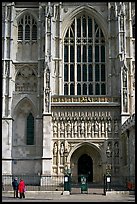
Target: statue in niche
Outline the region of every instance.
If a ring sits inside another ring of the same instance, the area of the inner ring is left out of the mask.
[[[99,124],[97,120],[95,122],[95,132],[98,132],[99,130]]]
[[[61,118],[64,117],[64,113],[62,112],[60,112],[60,116]]]
[[[46,72],[46,88],[50,88],[50,74],[49,67]]]
[[[112,146],[111,142],[108,142],[108,144],[106,152],[108,152],[107,155],[108,158],[112,157]]]
[[[57,144],[55,143],[54,142],[53,154],[54,158],[53,156],[53,162],[56,166],[57,162],[57,150],[58,152],[57,148]]]
[[[91,133],[91,121],[88,121],[87,126],[87,133]]]
[[[75,120],[79,117],[78,116],[77,112],[74,112],[74,118]]]
[[[118,131],[118,122],[116,120],[114,123],[114,130],[116,134]]]
[[[105,125],[103,120],[102,123],[101,127],[102,129],[101,130],[103,134],[105,131]]]
[[[108,132],[111,132],[111,121],[109,119],[107,128]]]
[[[123,87],[127,87],[127,69],[124,65],[122,76],[123,76]]]
[[[77,121],[75,121],[74,126],[74,133],[77,134]]]
[[[45,89],[45,105],[47,109],[48,113],[49,111],[49,89]]]
[[[82,120],[83,120],[85,115],[84,116],[84,112],[81,112],[81,117],[80,115],[81,119]]]
[[[94,122],[92,121],[91,125],[92,129],[92,133],[94,133]]]
[[[70,150],[70,145],[66,139],[65,141],[65,151],[67,154]]]
[[[81,124],[81,133],[84,133],[85,126],[84,128],[85,124],[84,126],[84,121],[82,121]]]
[[[54,143],[53,154],[55,157],[57,154],[57,145],[58,144]]]
[[[57,133],[57,121],[55,121],[53,125],[53,132],[56,133]]]
[[[67,132],[70,133],[71,133],[71,123],[72,122],[68,121],[67,126]]]
[[[132,82],[133,90],[135,90],[135,62],[132,62],[132,69],[133,77]]]
[[[114,146],[115,153],[115,157],[119,157],[119,149],[118,142],[116,142]]]
[[[60,155],[63,156],[64,156],[64,145],[65,144],[61,143],[60,150]]]
[[[115,20],[115,6],[113,5],[111,5],[110,12],[110,16],[111,20]]]
[[[123,111],[126,112],[127,112],[127,99],[128,101],[127,96],[127,89],[123,89]]]
[[[115,163],[118,164],[119,162],[119,146],[117,141],[114,145],[114,151],[115,159]]]
[[[64,133],[64,125],[63,121],[61,121],[60,126],[60,132],[63,133]]]
[[[48,2],[47,11],[47,17],[51,17],[53,12],[52,11],[52,7],[51,2]]]
[[[65,144],[61,143],[60,150],[60,163],[63,164],[64,162],[64,145]]]
[[[81,130],[80,122],[78,122],[77,125],[77,130],[78,134],[77,132],[77,137],[80,137],[80,128]]]

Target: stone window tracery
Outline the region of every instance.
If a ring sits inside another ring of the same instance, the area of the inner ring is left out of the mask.
[[[24,15],[19,21],[18,24],[18,40],[22,40],[20,41],[27,40],[37,40],[37,24],[33,17],[29,14]]]
[[[15,91],[35,91],[33,92],[37,91],[37,79],[33,69],[32,69],[28,67],[23,67],[25,68],[21,68],[18,72],[16,76],[15,85]]]
[[[84,16],[76,17],[71,25],[68,29],[65,36],[64,41],[64,95],[106,95],[106,79],[105,56],[105,38],[103,33],[101,29],[96,22],[95,19],[88,16],[82,15]]]

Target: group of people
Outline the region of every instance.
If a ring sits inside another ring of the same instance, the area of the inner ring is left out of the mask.
[[[25,183],[23,179],[20,179],[20,182],[18,182],[18,178],[16,176],[12,182],[12,184],[14,192],[14,198],[18,198],[19,196],[18,195],[18,191],[20,195],[20,198],[25,198],[25,194],[26,188]]]

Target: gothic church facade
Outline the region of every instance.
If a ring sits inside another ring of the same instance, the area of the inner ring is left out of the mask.
[[[88,174],[89,181],[94,182],[101,182],[106,171],[108,159],[111,166],[111,174],[115,176],[119,175],[123,175],[122,168],[122,153],[121,128],[128,118],[132,116],[135,111],[135,85],[134,81],[135,63],[135,37],[134,33],[135,25],[135,6],[134,2],[2,2],[2,9],[2,102],[2,175],[36,175],[40,173],[41,177],[48,175],[64,175],[65,169],[70,169],[72,175],[76,180],[80,174]],[[107,156],[107,150],[109,150],[109,159]]]

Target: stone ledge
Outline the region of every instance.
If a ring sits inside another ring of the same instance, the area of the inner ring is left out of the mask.
[[[130,195],[135,195],[135,191],[106,191],[106,195],[111,195],[122,194],[120,195],[124,194],[125,196],[125,194]]]

